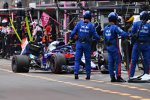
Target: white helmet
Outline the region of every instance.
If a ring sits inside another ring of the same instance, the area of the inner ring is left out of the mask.
[[[2,23],[7,23],[8,21],[8,19],[4,18],[2,21]]]

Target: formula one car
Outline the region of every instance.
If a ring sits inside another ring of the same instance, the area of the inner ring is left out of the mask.
[[[32,43],[28,43],[26,47],[22,51],[20,55],[17,55],[13,56],[12,61],[12,71],[18,73],[18,72],[22,72],[26,73],[29,72],[30,69],[41,70],[47,71],[50,70],[54,73],[61,73],[62,68],[63,67],[61,66],[66,64],[66,60],[65,56],[61,52],[66,49],[65,47],[63,50],[59,47],[55,48],[52,47],[51,49],[52,51],[43,50],[47,48],[43,45],[44,44],[38,43],[30,42]],[[57,46],[63,45],[62,42],[57,42]],[[56,47],[56,42],[52,43],[49,45],[54,45]],[[68,56],[67,53],[66,55]],[[58,50],[59,49],[61,50]]]
[[[34,43],[29,43],[26,47],[26,49],[22,51],[21,55],[17,55],[13,56],[12,61],[12,71],[17,73],[20,72],[25,72],[25,73],[29,72],[29,69],[42,70],[48,71],[49,70],[54,73],[59,74],[65,71],[65,72],[69,72],[69,73],[74,71],[74,62],[75,56],[74,58],[75,52],[72,46],[66,45],[64,45],[64,42],[54,41],[49,45],[47,50],[43,50],[44,46],[42,44]],[[84,58],[83,56],[81,63],[81,70],[79,71],[84,71]],[[96,66],[96,65],[92,63],[94,69]]]

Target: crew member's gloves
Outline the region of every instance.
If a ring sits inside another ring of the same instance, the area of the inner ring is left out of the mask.
[[[68,44],[68,45],[72,45],[73,41],[69,39]]]
[[[104,40],[104,38],[101,38],[99,42],[102,43]]]
[[[131,40],[129,39],[126,40],[129,42],[131,42]]]
[[[126,40],[127,42],[131,42],[130,39],[130,37],[127,37]]]

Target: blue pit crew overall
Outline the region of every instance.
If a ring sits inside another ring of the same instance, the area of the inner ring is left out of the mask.
[[[74,74],[76,75],[80,74],[79,73],[81,58],[83,55],[84,52],[85,58],[85,63],[86,75],[89,76],[90,76],[91,72],[91,41],[92,37],[97,40],[100,40],[100,38],[96,31],[96,30],[93,23],[90,22],[86,23],[83,21],[79,21],[76,25],[72,32],[70,36],[70,38],[72,41],[76,33],[78,36],[78,38],[76,42],[76,48],[75,63]]]
[[[143,60],[144,74],[149,74],[150,68],[150,23],[146,23],[146,22],[144,23],[140,30],[139,30],[140,24],[141,26],[142,21],[137,21],[139,22],[135,22],[132,27],[132,33],[130,34],[135,34],[139,31],[139,35],[137,39],[135,40],[134,41],[134,36],[131,40],[136,42],[134,43],[133,44],[132,57],[130,65],[129,76],[129,77],[133,77],[135,72],[136,64],[138,61],[138,59],[141,52],[144,59],[141,60]]]
[[[121,56],[119,48],[118,39],[118,35],[122,36],[123,37],[129,36],[128,35],[128,33],[124,32],[121,28],[116,25],[112,24],[108,25],[104,28],[104,35],[105,39],[104,39],[107,46],[108,56],[108,67],[111,79],[112,78],[116,76],[117,77],[121,77]],[[116,75],[115,76],[114,70],[116,71]]]

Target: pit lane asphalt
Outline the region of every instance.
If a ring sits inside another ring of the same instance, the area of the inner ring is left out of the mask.
[[[57,75],[50,72],[38,71],[32,70],[31,69],[29,73],[13,73],[11,70],[11,61],[9,60],[0,59],[0,100],[150,100],[150,83],[111,83],[108,74],[102,74],[98,71],[94,71],[91,76],[91,80],[85,80],[85,74],[80,74],[79,76],[80,80],[74,80],[74,78],[73,74],[61,74]],[[127,79],[127,72],[122,72],[124,78]],[[136,72],[137,75],[141,73],[139,70],[138,72]]]

